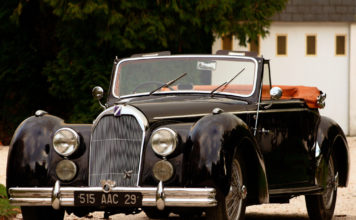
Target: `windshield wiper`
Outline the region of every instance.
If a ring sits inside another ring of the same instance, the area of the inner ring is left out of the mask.
[[[224,86],[226,87],[222,90],[224,90],[225,89],[228,84],[229,84],[238,76],[246,69],[244,67],[242,70],[235,75],[234,76],[234,77],[230,79],[230,80],[223,83],[217,87],[213,90],[212,90],[210,94],[211,96],[212,97],[217,90]]]
[[[171,85],[182,78],[187,75],[187,73],[183,73],[183,74],[179,76],[179,77],[164,84],[150,92],[149,95],[151,95],[155,92],[161,89],[162,88],[167,87]]]

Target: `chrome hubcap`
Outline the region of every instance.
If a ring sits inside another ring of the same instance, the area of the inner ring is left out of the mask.
[[[232,164],[231,183],[230,190],[228,194],[225,198],[226,209],[226,213],[229,220],[236,220],[240,218],[241,212],[243,199],[245,199],[247,195],[247,189],[243,184],[243,179],[240,165],[236,159],[235,158]]]

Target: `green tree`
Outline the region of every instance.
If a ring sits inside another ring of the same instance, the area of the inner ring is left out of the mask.
[[[0,118],[0,140],[12,133],[15,127],[23,118],[32,114],[37,109],[43,109],[72,122],[91,122],[100,109],[91,97],[91,88],[96,85],[100,85],[107,90],[109,83],[112,61],[115,56],[124,57],[136,53],[169,50],[175,53],[210,53],[212,44],[216,36],[233,34],[239,38],[241,44],[257,39],[258,35],[265,36],[268,32],[271,17],[275,13],[282,10],[287,0],[206,0],[201,1],[191,0],[187,1],[169,0],[124,0],[118,1],[106,0],[8,0],[1,3],[0,14],[0,81],[1,85],[0,92],[1,107]]]

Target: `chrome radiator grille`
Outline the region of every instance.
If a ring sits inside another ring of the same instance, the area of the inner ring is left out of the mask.
[[[89,186],[101,186],[101,180],[112,180],[116,182],[116,186],[136,186],[139,173],[140,159],[143,132],[135,117],[128,115],[124,115],[117,117],[110,115],[105,115],[100,120],[94,129],[92,135],[91,140],[89,164]]]

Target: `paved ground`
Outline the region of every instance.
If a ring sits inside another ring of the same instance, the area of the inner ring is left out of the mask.
[[[253,206],[248,207],[246,213],[247,213],[246,220],[252,220],[258,219],[267,220],[301,220],[308,219],[307,212],[305,206],[304,197],[299,197],[291,200],[290,204],[272,204]],[[339,188],[336,208],[335,213],[335,220],[356,220],[356,137],[348,138],[350,150],[351,165],[349,186],[346,188]],[[0,183],[5,185],[5,180],[6,164],[8,147],[0,147]],[[127,216],[123,215],[117,215],[111,216],[111,219],[116,220],[149,220],[143,213],[136,215],[131,215]],[[92,215],[93,217],[88,219],[103,219],[103,213],[97,212]],[[74,216],[68,216],[64,219],[69,220],[80,219]],[[171,219],[180,219],[176,216],[171,216]],[[83,220],[86,218],[79,218]]]

